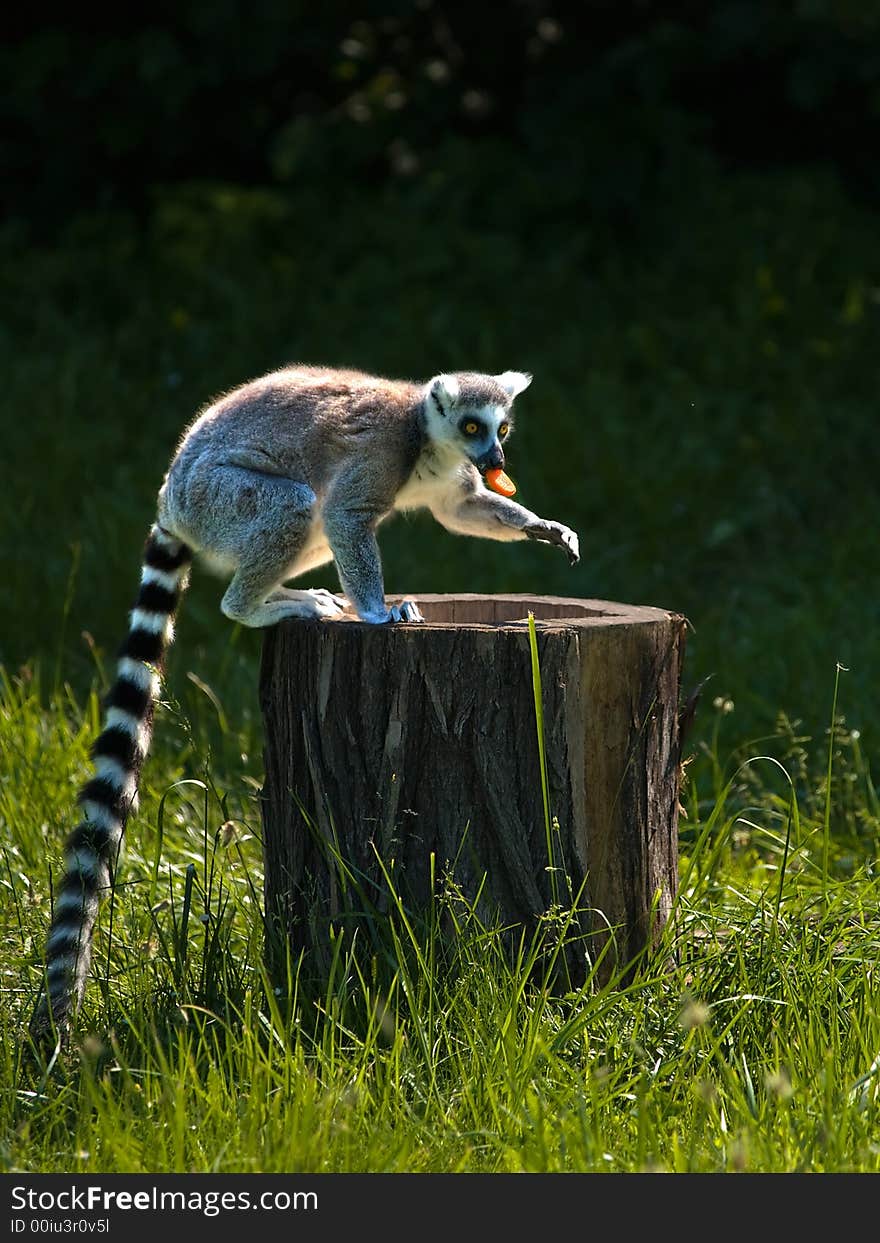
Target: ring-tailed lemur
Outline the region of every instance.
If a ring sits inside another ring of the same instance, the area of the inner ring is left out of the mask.
[[[47,947],[45,987],[31,1027],[35,1034],[65,1034],[84,989],[99,899],[112,885],[126,820],[136,810],[138,773],[149,748],[153,707],[165,652],[173,637],[173,617],[194,553],[231,580],[220,607],[226,616],[247,626],[264,627],[288,618],[335,618],[349,605],[364,623],[419,622],[423,617],[412,601],[387,609],[375,527],[393,510],[426,507],[451,531],[501,540],[532,539],[561,545],[574,565],[579,557],[577,534],[559,523],[543,519],[485,485],[485,475],[504,466],[503,443],[511,430],[511,402],[532,380],[521,372],[440,374],[426,384],[377,378],[357,371],[294,366],[249,382],[210,405],[185,432],[159,492],[157,520],[146,541],[140,587],[108,700],[103,729],[93,747],[94,774],[80,791],[81,821],[67,842],[65,874],[56,896]],[[324,590],[290,590],[283,583],[333,558],[347,600]]]

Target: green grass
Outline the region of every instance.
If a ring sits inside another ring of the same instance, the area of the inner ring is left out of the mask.
[[[329,200],[314,186],[289,192],[198,185],[157,192],[147,219],[75,219],[53,246],[31,247],[22,221],[0,232],[0,362],[3,372],[4,487],[0,493],[0,800],[2,987],[0,995],[0,1159],[6,1168],[36,1170],[878,1170],[878,834],[876,690],[880,661],[876,568],[876,329],[880,264],[875,221],[822,168],[726,176],[702,162],[645,208],[623,241],[559,189],[549,199],[518,160],[483,146],[479,166],[454,147],[428,178]],[[330,981],[291,970],[277,993],[262,971],[258,634],[232,629],[218,613],[219,585],[198,571],[186,597],[120,887],[102,915],[92,979],[74,1050],[45,1073],[30,1060],[21,1037],[36,995],[50,899],[116,641],[120,638],[158,485],[182,425],[216,392],[293,357],[419,376],[457,367],[533,370],[508,462],[525,504],[580,531],[583,560],[574,572],[552,550],[457,539],[422,517],[390,523],[381,537],[389,591],[556,592],[666,606],[691,619],[684,689],[709,676],[693,731],[681,830],[680,897],[667,934],[677,965],[646,964],[634,985],[589,983],[573,996],[555,995],[540,975],[565,922],[553,911],[514,963],[450,882],[418,923],[395,905],[380,947],[338,942]]]
[[[2,925],[4,973],[0,1022],[2,1160],[5,1168],[33,1171],[719,1171],[880,1170],[876,1128],[880,1015],[876,1003],[880,924],[880,882],[875,874],[880,808],[858,740],[838,717],[827,741],[829,762],[809,763],[802,739],[781,728],[776,741],[786,762],[704,751],[686,788],[678,901],[660,954],[626,987],[618,979],[561,994],[548,980],[566,928],[563,911],[550,914],[512,957],[498,929],[484,926],[448,877],[431,910],[416,917],[394,902],[383,942],[368,949],[339,939],[329,979],[313,981],[291,966],[286,980],[267,980],[261,958],[259,819],[246,772],[227,788],[210,775],[180,780],[199,728],[163,708],[140,816],[131,826],[123,882],[102,915],[92,980],[74,1048],[45,1074],[21,1037],[36,993],[49,901],[46,867],[59,864],[57,829],[69,816],[71,779],[83,767],[98,708],[94,695],[83,706],[66,690],[46,701],[34,681],[6,681],[0,705],[4,890]],[[723,730],[724,704],[713,711]]]

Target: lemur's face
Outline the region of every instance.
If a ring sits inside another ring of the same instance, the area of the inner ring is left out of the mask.
[[[465,454],[474,465],[483,473],[490,469],[504,467],[505,461],[502,445],[510,433],[512,426],[509,407],[500,405],[464,408],[454,416],[460,441]]]
[[[530,383],[531,377],[517,372],[507,372],[500,376],[448,375],[437,376],[430,384],[426,404],[428,431],[434,441],[460,453],[483,473],[491,469],[503,468],[505,464],[503,445],[512,430],[512,399]]]

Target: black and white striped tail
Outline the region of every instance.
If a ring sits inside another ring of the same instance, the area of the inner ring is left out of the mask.
[[[130,617],[130,629],[119,654],[116,679],[105,702],[104,727],[91,749],[95,773],[78,794],[82,818],[66,844],[66,870],[55,896],[53,918],[47,942],[45,988],[31,1026],[34,1034],[63,1036],[82,997],[89,966],[93,930],[101,897],[112,887],[126,820],[136,812],[139,771],[150,746],[154,702],[159,689],[159,673],[173,636],[173,618],[181,592],[185,588],[192,551],[183,543],[154,525],[145,545],[140,590]]]

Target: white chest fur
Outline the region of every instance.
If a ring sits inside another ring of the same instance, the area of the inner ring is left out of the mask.
[[[394,508],[398,510],[409,510],[421,508],[433,508],[441,503],[442,499],[462,485],[462,471],[467,469],[458,452],[454,455],[444,453],[435,446],[430,446],[421,453],[410,477],[395,497]]]

